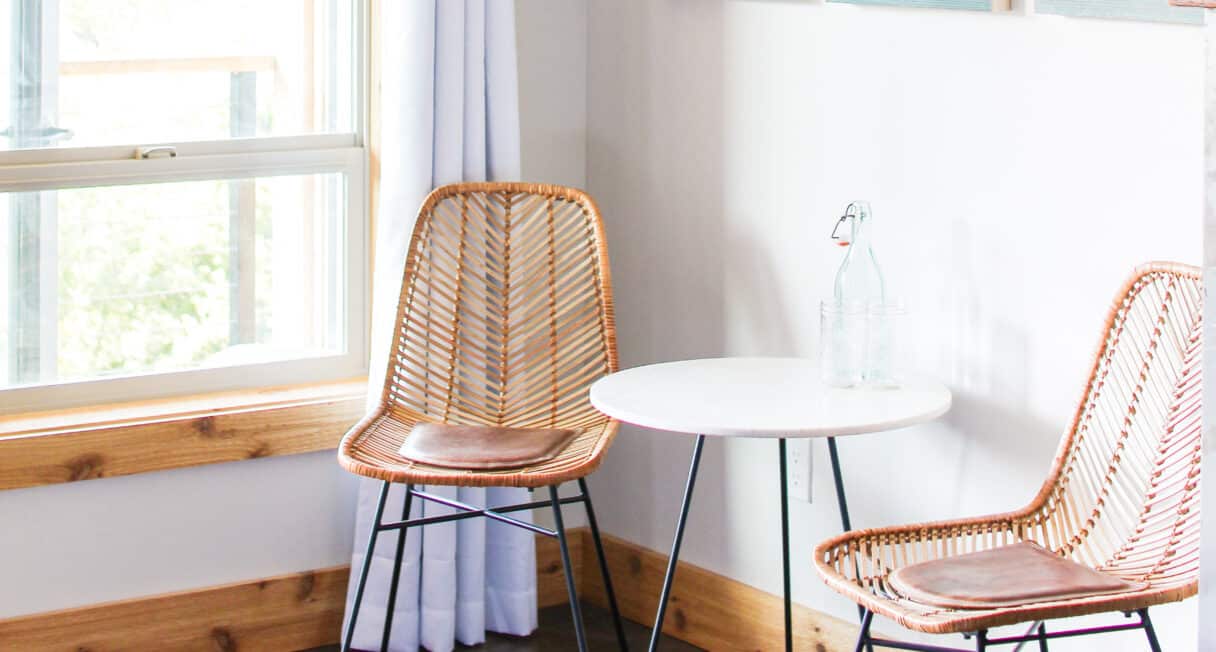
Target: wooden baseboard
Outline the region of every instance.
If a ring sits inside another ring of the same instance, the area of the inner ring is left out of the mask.
[[[180,650],[210,652],[305,650],[338,642],[349,572],[347,565],[240,583],[0,620],[0,649],[27,652],[117,652],[121,650]],[[680,563],[664,629],[667,634],[706,649],[770,650],[783,647],[780,597],[691,565]],[[634,621],[651,625],[666,565],[665,555],[608,535],[603,540],[623,616]],[[794,614],[796,649],[823,652],[852,649],[857,626],[797,605]],[[589,530],[580,528],[570,531],[570,550],[580,597],[603,608],[608,606]],[[566,604],[567,594],[557,541],[539,535],[537,541],[538,600],[541,607]]]
[[[258,651],[277,652],[308,649],[338,643],[350,567],[343,566],[163,595],[133,599],[0,620],[0,650],[28,652],[112,652],[138,650],[184,650],[204,652]],[[538,601],[541,607],[567,603],[567,594],[558,545],[552,538],[537,536]],[[569,530],[570,551],[577,578],[581,577],[584,528]]]
[[[666,634],[707,650],[778,650],[784,648],[783,598],[682,561],[678,566],[663,629]],[[652,627],[669,556],[611,536],[603,535],[603,542],[620,608],[625,618]],[[858,631],[856,625],[796,604],[793,611],[794,649],[833,652],[853,649]],[[580,594],[589,603],[608,607],[601,577],[593,552],[589,552],[584,561]],[[591,536],[586,532],[583,550],[593,551]]]
[[[0,649],[27,652],[113,652],[139,650],[230,652],[303,650],[336,641],[341,623],[349,567],[344,566],[253,581],[0,620]]]

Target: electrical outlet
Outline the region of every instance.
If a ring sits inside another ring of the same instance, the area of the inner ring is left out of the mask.
[[[791,498],[809,503],[812,502],[812,440],[808,438],[787,439],[786,455],[787,459],[787,488]]]

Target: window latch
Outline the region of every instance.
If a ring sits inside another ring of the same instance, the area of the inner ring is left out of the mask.
[[[163,146],[151,146],[138,148],[136,152],[136,158],[142,159],[165,158],[174,158],[178,156],[176,147],[165,145]]]

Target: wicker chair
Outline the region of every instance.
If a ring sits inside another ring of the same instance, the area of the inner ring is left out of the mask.
[[[1198,268],[1158,262],[1139,268],[1115,297],[1081,402],[1061,444],[1049,477],[1030,505],[1019,511],[980,518],[853,531],[823,542],[815,549],[815,568],[830,587],[856,602],[862,610],[862,626],[856,649],[894,643],[869,635],[875,613],[910,629],[931,634],[974,633],[977,651],[989,646],[1037,641],[1042,651],[1054,637],[1143,628],[1154,651],[1161,650],[1147,612],[1150,606],[1181,600],[1197,594],[1200,514],[1202,287]],[[918,603],[900,596],[887,582],[894,570],[927,560],[942,559],[1024,541],[1034,542],[1064,558],[1143,586],[1127,592],[998,608],[953,609]],[[1048,632],[1042,620],[1118,611],[1138,614],[1138,621],[1082,630]],[[1035,622],[1025,636],[988,637],[990,627]],[[952,649],[897,642],[902,649]]]
[[[618,427],[588,402],[588,385],[618,368],[610,277],[601,218],[593,201],[581,191],[555,186],[512,183],[466,183],[438,188],[423,202],[408,250],[389,369],[378,405],[343,437],[338,454],[341,465],[350,472],[384,481],[342,648],[349,649],[378,532],[400,530],[382,645],[386,649],[407,527],[484,516],[559,539],[579,649],[587,648],[562,519],[561,504],[584,503],[622,649],[625,639],[585,478],[598,467]],[[555,457],[520,468],[476,469],[429,465],[402,456],[398,451],[418,423],[577,430],[577,434]],[[488,509],[458,503],[423,491],[419,485],[548,488],[548,500]],[[407,485],[401,521],[383,523],[384,507],[391,483]],[[437,502],[459,510],[454,514],[408,520],[413,498]],[[553,531],[509,516],[514,511],[551,507],[556,525]],[[581,495],[558,499],[557,485],[577,480]]]

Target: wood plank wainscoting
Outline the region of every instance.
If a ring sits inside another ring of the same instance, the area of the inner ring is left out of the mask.
[[[159,650],[211,652],[281,652],[313,648],[338,642],[349,567],[342,566],[214,587],[0,620],[0,650],[27,652],[105,652]],[[664,629],[671,636],[708,650],[774,650],[782,648],[781,598],[682,561]],[[611,536],[603,537],[623,614],[629,619],[651,626],[666,563],[666,556]],[[852,649],[857,629],[855,625],[795,604],[795,649],[825,652]],[[588,530],[571,529],[571,553],[580,593],[587,602],[603,607],[607,605]],[[538,594],[541,607],[565,604],[566,592],[556,541],[539,535],[537,541]]]

